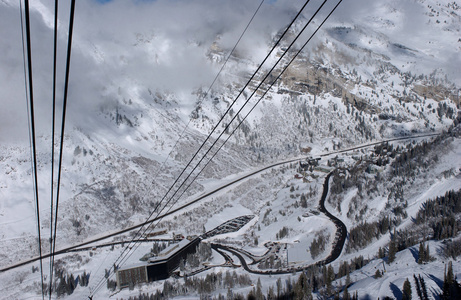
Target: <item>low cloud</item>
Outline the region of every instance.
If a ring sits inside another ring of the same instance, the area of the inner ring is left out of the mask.
[[[259,1],[216,1],[212,0],[190,1],[111,1],[105,4],[89,0],[77,1],[75,18],[69,90],[69,120],[76,122],[96,110],[119,87],[127,89],[136,87],[185,92],[189,92],[196,88],[210,85],[220,66],[207,61],[206,53],[219,35],[221,45],[231,48],[236,41],[259,4]],[[0,49],[4,54],[0,60],[0,73],[3,104],[9,108],[0,112],[0,140],[5,141],[13,137],[23,139],[27,136],[27,117],[25,100],[19,6],[15,1],[3,2],[0,14]],[[31,17],[35,104],[39,134],[50,134],[52,88],[53,20],[54,4],[50,1],[33,1]],[[237,50],[251,55],[254,48],[265,49],[270,36],[286,24],[297,7],[291,3],[275,3],[263,5]],[[59,21],[57,100],[62,103],[69,8],[69,3],[60,4]]]
[[[191,1],[181,0],[133,1],[115,0],[104,3],[93,0],[78,0],[76,8],[69,91],[69,120],[75,124],[84,119],[89,119],[100,106],[116,97],[119,86],[127,91],[139,89],[166,90],[188,93],[201,86],[208,87],[221,65],[207,61],[207,52],[219,36],[219,43],[228,53],[235,43],[261,1],[234,0],[230,1],[202,0]],[[6,109],[0,110],[0,142],[14,139],[27,139],[27,122],[19,9],[17,1],[0,2],[0,56],[0,73],[1,103]],[[50,131],[52,89],[53,18],[54,2],[49,0],[32,1],[32,42],[35,98],[39,132],[44,135]],[[357,24],[366,26],[370,21],[370,17],[377,17],[386,9],[397,9],[403,18],[394,30],[396,40],[405,40],[405,35],[418,36],[419,24],[424,21],[421,6],[413,1],[378,1],[352,0],[343,2],[330,20],[329,24]],[[279,1],[265,1],[241,42],[237,50],[242,56],[255,62],[259,61],[268,51],[271,38],[288,24],[303,4],[298,1]],[[69,8],[68,0],[60,3],[59,19],[58,70],[58,103],[62,103]],[[308,6],[304,17],[309,18],[322,1],[314,0]],[[329,1],[321,15],[325,16],[335,3]],[[412,14],[417,8],[419,13]]]

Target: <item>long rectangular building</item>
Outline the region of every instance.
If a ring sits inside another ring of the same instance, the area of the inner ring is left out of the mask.
[[[148,262],[118,269],[116,275],[118,288],[121,289],[135,284],[160,280],[168,278],[179,265],[181,260],[186,258],[188,254],[195,252],[197,246],[200,242],[200,238],[196,238],[190,241],[185,239],[178,243],[170,245],[158,254],[158,256],[150,258]]]
[[[116,279],[118,288],[122,288],[130,286],[130,284],[134,285],[138,283],[148,282],[147,269],[147,263],[141,263],[143,264],[134,265],[124,268],[118,269],[116,275]]]

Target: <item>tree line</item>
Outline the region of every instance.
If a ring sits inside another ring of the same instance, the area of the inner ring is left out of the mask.
[[[457,191],[452,190],[445,193],[445,195],[437,197],[435,199],[426,201],[418,212],[415,218],[415,224],[428,224],[433,232],[433,239],[438,240],[449,238],[456,236],[461,226],[460,222],[457,220],[456,215],[461,213],[461,189]]]

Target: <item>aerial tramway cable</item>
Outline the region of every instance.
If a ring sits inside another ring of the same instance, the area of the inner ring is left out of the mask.
[[[53,84],[52,107],[52,122],[51,145],[51,185],[50,192],[51,196],[50,205],[50,253],[54,252],[53,251],[53,224],[54,202],[54,185],[53,187],[54,179],[54,160],[55,153],[54,149],[55,137],[55,125],[56,103],[56,80],[57,58],[57,44],[58,10],[58,0],[55,0],[55,7],[54,30],[54,39],[53,62]],[[53,260],[50,256],[49,290],[49,299],[51,299],[53,283]]]
[[[241,34],[232,49],[227,56],[224,62],[216,76],[214,78],[211,84],[205,93],[199,97],[197,105],[200,105],[210,92],[226,65],[232,55],[252,22],[265,0],[262,0]],[[173,152],[180,140],[184,137],[185,133],[191,122],[192,118],[189,118],[188,122],[177,139],[170,151],[166,156],[166,158],[158,169],[156,173],[152,182],[156,182],[156,179],[163,169],[170,156]],[[152,184],[151,186],[142,198],[145,198],[152,190]]]
[[[29,1],[25,0],[25,24],[27,47],[28,83],[29,83],[29,102],[30,124],[30,134],[32,146],[33,158],[33,176],[35,195],[34,193],[35,200],[38,235],[38,243],[40,262],[41,283],[42,299],[44,299],[44,287],[43,264],[41,243],[40,212],[39,203],[37,165],[37,153],[36,149],[34,108],[33,87],[33,78],[32,59],[30,25],[30,14]],[[22,26],[22,16],[21,18],[21,28]],[[22,13],[22,7],[21,9],[21,15]],[[24,38],[23,40],[23,46],[24,44]]]
[[[249,115],[259,103],[265,96],[275,83],[279,80],[282,75],[296,58],[302,51],[305,47],[311,40],[318,31],[333,13],[343,0],[339,0],[339,1],[313,33],[312,33],[310,37],[292,58],[289,62],[283,69],[277,77],[273,81],[266,90],[260,97],[250,110],[238,124],[236,128],[231,132],[223,143],[213,155],[204,167],[196,176],[194,179],[195,180],[198,176],[206,167],[212,160],[235,132],[246,119]]]
[[[245,103],[235,115],[225,128],[217,138],[202,158],[197,164],[180,186],[170,198],[157,216],[162,212],[173,199],[176,194],[182,186],[192,174],[215,145],[230,126],[230,125],[237,117],[256,92],[270,75],[277,65],[283,58],[284,56],[294,44],[314,18],[322,8],[327,1],[328,0],[324,0],[324,1],[311,18],[305,25],[288,47],[281,57],[278,60],[271,69],[261,81],[257,87],[246,101]],[[246,116],[241,120],[237,126],[224,142],[218,149],[206,164],[192,180],[189,184],[178,197],[171,205],[167,212],[170,210],[187,190],[220,150],[240,126],[246,118],[276,81],[280,78],[281,75],[292,62],[294,59],[301,51],[299,51],[285,67],[278,77],[274,80],[270,86],[263,95],[257,102]],[[319,28],[318,28],[308,41],[304,44],[303,49],[313,36],[317,32]],[[151,224],[143,231],[143,236],[149,228],[153,224]],[[155,228],[156,226],[161,220],[158,220],[154,227]],[[141,245],[138,243],[135,250]],[[131,255],[129,254],[125,261]]]
[[[149,220],[176,184],[187,169],[203,147],[210,138],[213,133],[224,119],[224,118],[229,112],[232,107],[243,92],[259,71],[270,56],[271,54],[286,34],[292,25],[310,1],[311,0],[307,0],[303,6],[297,14],[274,45],[263,61],[247,82],[233,102],[228,108],[213,129],[199,148],[195,153],[189,162],[168,190],[165,195],[157,205],[147,219],[147,221]],[[114,264],[114,269],[120,259],[124,259],[126,257],[125,253],[128,249],[132,248],[131,243],[137,239],[137,237],[143,228],[141,227],[137,232],[132,240],[128,244],[124,249],[121,254],[116,260]],[[101,285],[103,280],[98,283],[96,287],[92,292],[92,295]],[[173,196],[176,194],[179,189],[185,182],[185,180],[178,189]],[[115,271],[110,270],[110,275],[112,275]],[[163,209],[157,213],[160,214]],[[190,177],[190,173],[186,179]],[[210,151],[208,149],[207,153]],[[197,166],[193,169],[195,170]],[[171,199],[167,201],[171,201],[172,197]],[[203,160],[203,156],[201,160]]]
[[[265,0],[262,0],[256,9],[237,41],[234,45],[232,49],[227,56],[219,71],[213,80],[206,92],[202,95],[199,98],[198,104],[200,104],[207,96],[216,82],[231,57],[235,51],[235,50],[251,24],[261,7]],[[190,118],[187,124],[184,128],[170,151],[156,173],[152,182],[154,182],[160,173],[163,169],[171,154],[176,147],[179,142],[184,136],[185,133],[191,122],[192,118]],[[152,184],[151,186],[142,198],[145,198],[152,190]],[[101,263],[96,272],[101,268],[102,264]],[[154,211],[159,207],[157,206]]]
[[[73,26],[74,17],[75,11],[75,0],[72,0],[70,9],[69,28],[68,34],[67,53],[65,80],[63,100],[63,104],[61,129],[60,144],[59,159],[57,180],[56,201],[54,223],[53,240],[52,238],[53,245],[51,253],[51,268],[54,264],[54,261],[56,245],[57,228],[58,218],[59,199],[60,187],[62,164],[63,148],[65,131],[65,123],[66,115],[67,99],[69,79],[70,68],[71,50],[72,46]]]
[[[300,53],[310,41],[331,15],[336,9],[343,0],[340,0],[318,27],[310,37],[293,57],[290,61],[276,78],[270,85],[241,121],[239,123],[237,126],[221,145],[218,149],[208,161],[204,167],[196,175],[191,183],[186,188],[183,192],[178,198],[179,199],[182,195],[190,186],[213,159],[230,138],[245,120],[248,116],[254,109],[260,101],[264,98],[267,93],[286,70],[294,60]],[[170,211],[174,204],[168,209],[167,213]],[[162,220],[160,218],[156,225]]]
[[[192,182],[189,185],[183,192],[189,188],[193,181],[194,181],[213,159],[230,138],[245,120],[254,109],[260,101],[264,98],[267,93],[286,70],[305,47],[310,41],[327,20],[340,4],[343,0],[340,0],[318,27],[310,37],[293,57],[290,61],[276,78],[270,85],[259,99],[245,116],[239,123],[237,126],[221,145],[218,149],[194,178]],[[172,208],[174,203],[167,212]],[[181,194],[178,199],[183,195]],[[158,224],[161,220],[156,223]]]
[[[158,204],[154,210],[150,215],[147,220],[149,220],[161,204],[165,199],[168,194],[172,189],[182,175],[200,151],[227,114],[248,85],[256,75],[260,69],[264,64],[270,55],[288,31],[291,26],[295,21],[309,2],[308,0],[306,2],[278,40],[258,68],[251,77],[241,91],[216,125],[189,162],[178,177],[162,199]],[[141,227],[135,235],[135,236],[125,248],[114,264],[114,271],[110,270],[110,275],[113,275],[113,272],[115,272],[115,267],[120,258],[123,262],[124,258],[130,253],[124,254],[128,249],[132,249],[131,243],[135,240],[143,228]],[[187,177],[173,195],[174,196],[185,182],[191,175],[203,159],[203,157],[191,173]],[[102,281],[101,281],[92,293],[93,295],[95,290],[99,289]],[[167,201],[167,205],[171,201],[172,197]],[[158,212],[158,216],[161,212],[166,206]],[[206,152],[208,153],[211,148]],[[144,232],[147,230],[145,228]]]

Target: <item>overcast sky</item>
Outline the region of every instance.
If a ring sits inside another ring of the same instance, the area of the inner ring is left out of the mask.
[[[88,117],[88,111],[97,110],[100,105],[115,95],[118,86],[127,87],[136,86],[187,92],[199,86],[209,86],[220,66],[206,61],[206,52],[219,35],[222,48],[231,49],[259,4],[261,0],[175,0],[139,1],[117,0],[109,1],[97,0],[78,0],[76,7],[69,93],[69,119],[71,123]],[[2,108],[0,112],[0,143],[14,139],[27,140],[27,121],[19,8],[17,0],[3,0],[0,4],[0,83]],[[31,11],[34,88],[37,121],[39,125],[39,133],[49,132],[49,122],[39,122],[50,119],[51,104],[53,36],[53,19],[54,1],[48,0],[31,1]],[[237,49],[242,56],[257,62],[267,53],[272,36],[286,26],[305,1],[286,0],[266,1]],[[343,2],[329,24],[367,24],[372,13],[382,10],[383,6],[389,5],[401,11],[405,17],[401,23],[396,38],[405,41],[401,33],[406,32],[411,37],[420,36],[421,12],[411,14],[422,8],[414,1],[388,1],[348,0]],[[61,103],[63,91],[66,43],[70,1],[60,1],[58,60],[58,82],[57,99]],[[306,18],[318,5],[320,0],[312,0],[306,11]],[[460,53],[452,52],[453,57]]]

